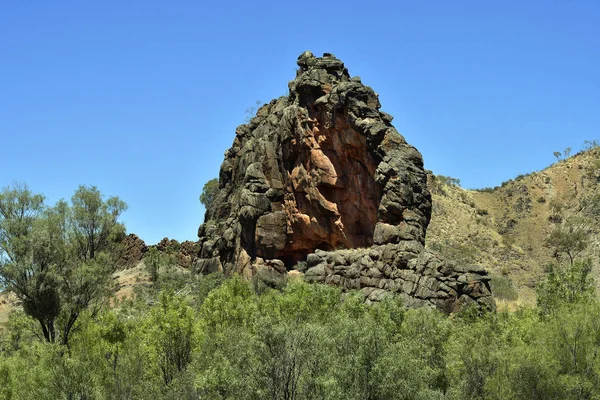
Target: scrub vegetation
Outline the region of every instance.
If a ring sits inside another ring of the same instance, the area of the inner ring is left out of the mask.
[[[118,278],[128,274],[120,262],[125,229],[119,218],[126,205],[118,197],[106,197],[95,187],[80,186],[70,199],[48,206],[43,196],[31,192],[27,186],[16,184],[0,191],[0,305],[15,304],[0,328],[0,399],[466,399],[600,399],[600,303],[596,293],[597,259],[595,250],[599,197],[588,182],[577,198],[560,202],[556,193],[546,202],[527,202],[525,206],[510,208],[517,214],[546,206],[547,212],[540,214],[549,228],[533,239],[516,225],[507,224],[512,214],[500,216],[491,193],[473,193],[458,187],[458,181],[448,178],[435,181],[433,234],[428,245],[459,266],[482,262],[495,255],[487,250],[501,247],[507,255],[502,263],[492,264],[492,287],[498,303],[513,302],[513,306],[486,313],[475,307],[450,315],[427,309],[407,310],[399,296],[366,306],[362,292],[344,292],[338,287],[306,283],[296,276],[279,285],[257,287],[256,282],[218,274],[200,275],[177,264],[176,257],[153,246],[137,266],[126,295],[117,295]],[[544,266],[530,285],[533,301],[519,302],[525,279],[509,267],[514,255],[533,260],[537,253],[526,246],[531,241],[545,251]],[[469,241],[464,226],[480,230]],[[516,205],[522,196],[508,185]],[[587,173],[585,168],[572,167],[568,171]],[[449,230],[455,233],[442,240],[442,233]],[[545,171],[552,178],[560,172]]]
[[[282,290],[269,289],[257,295],[250,283],[236,277],[227,279],[214,275],[179,281],[167,290],[145,289],[132,298],[99,310],[85,309],[81,314],[67,344],[45,340],[41,335],[39,323],[23,311],[14,311],[2,332],[0,348],[0,397],[7,399],[430,399],[592,399],[600,395],[600,306],[582,269],[575,263],[551,274],[540,288],[540,303],[537,308],[524,308],[514,312],[481,313],[474,308],[450,317],[427,309],[406,310],[398,299],[389,299],[373,306],[364,305],[361,293],[342,294],[338,288],[293,280]]]

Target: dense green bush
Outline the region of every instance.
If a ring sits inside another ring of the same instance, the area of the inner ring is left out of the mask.
[[[200,201],[204,206],[207,211],[210,211],[212,205],[219,191],[219,183],[218,179],[214,178],[205,183],[203,187],[202,192],[199,198]]]
[[[397,296],[368,307],[361,292],[342,293],[341,288],[295,281],[280,282],[267,275],[259,276],[261,284],[219,274],[198,276],[173,266],[170,260],[153,251],[146,259],[155,284],[138,287],[135,297],[121,301],[109,297],[110,274],[99,266],[110,266],[113,242],[109,235],[96,243],[84,240],[76,225],[99,216],[116,236],[123,230],[96,188],[80,187],[70,207],[64,202],[49,210],[27,190],[5,190],[0,200],[4,206],[0,229],[11,240],[2,242],[4,253],[14,256],[15,262],[3,261],[1,272],[11,281],[6,287],[18,293],[20,283],[28,284],[21,293],[24,307],[11,313],[8,323],[0,327],[0,399],[286,399],[368,400],[493,399],[600,399],[600,307],[591,277],[592,262],[578,257],[588,243],[579,225],[566,218],[548,238],[547,243],[557,257],[537,289],[538,307],[512,312],[489,313],[473,307],[450,317],[428,309],[407,310]],[[436,246],[457,263],[468,264],[475,255],[472,248],[445,244]],[[494,277],[491,284],[497,298],[516,299],[516,293],[508,277]],[[48,340],[43,323],[69,326],[69,340]],[[32,220],[17,219],[6,211],[19,202],[30,206]],[[26,301],[27,292],[43,300],[55,290],[60,303]],[[98,203],[99,213],[85,214],[83,204]],[[58,314],[38,309],[43,304],[57,304]],[[15,272],[28,265],[32,272],[23,278]],[[70,230],[62,232],[60,221],[70,221]],[[70,262],[60,268],[56,260]],[[125,207],[115,203],[116,212]]]
[[[146,301],[128,301],[94,315],[87,313],[80,318],[80,329],[74,332],[69,347],[40,340],[29,330],[34,321],[21,312],[14,313],[2,336],[0,351],[0,396],[7,399],[198,399],[524,399],[594,399],[600,395],[600,307],[592,296],[563,301],[559,290],[553,314],[541,314],[535,309],[523,309],[513,313],[463,313],[452,318],[430,310],[406,310],[398,299],[389,299],[374,306],[365,306],[360,293],[342,294],[339,288],[293,281],[281,290],[266,290],[259,296],[248,282],[233,277],[213,287],[199,303],[191,292],[184,296],[165,291],[160,293],[154,306],[148,307]]]

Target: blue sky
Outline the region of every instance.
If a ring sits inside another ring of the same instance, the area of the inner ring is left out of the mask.
[[[333,53],[379,94],[383,110],[395,116],[394,125],[424,155],[426,169],[459,178],[465,188],[493,186],[521,174],[542,169],[555,161],[552,152],[570,147],[578,150],[585,140],[600,139],[600,2],[595,0],[447,1],[254,1],[248,2],[160,1],[28,1],[0,2],[0,187],[15,181],[27,182],[33,191],[44,193],[51,203],[62,197],[70,197],[79,184],[97,185],[105,195],[118,195],[130,205],[123,217],[128,229],[152,244],[164,237],[195,240],[204,212],[198,200],[203,184],[217,175],[225,150],[233,143],[235,127],[244,121],[246,108],[287,93],[287,82],[295,77],[296,57],[305,50]]]

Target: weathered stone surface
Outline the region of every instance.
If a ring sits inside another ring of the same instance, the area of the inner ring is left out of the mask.
[[[408,305],[437,307],[449,312],[454,311],[463,296],[487,306],[490,295],[486,272],[476,268],[456,270],[422,248],[431,214],[431,197],[427,187],[421,154],[404,139],[391,124],[392,116],[379,111],[380,103],[375,92],[356,78],[351,78],[342,61],[327,53],[321,59],[306,51],[299,58],[296,78],[289,83],[289,94],[261,107],[250,122],[237,128],[232,147],[226,151],[219,177],[220,191],[205,217],[205,222],[199,229],[199,258],[194,264],[199,272],[222,270],[228,274],[236,273],[249,277],[266,268],[271,273],[294,269],[298,262],[307,262],[301,268],[307,281],[324,282],[348,288],[362,288],[368,302],[377,301],[393,292],[404,293]]]
[[[134,266],[140,261],[141,261],[144,255],[148,251],[148,247],[143,240],[134,234],[129,234],[124,238],[123,243],[123,252],[120,260],[120,264],[127,268]]]
[[[458,311],[463,307],[472,304],[478,304],[492,310],[495,306],[489,289],[489,276],[485,270],[479,269],[477,273],[467,273],[449,268],[440,258],[424,250],[415,258],[415,264],[422,268],[427,273],[420,273],[408,267],[402,268],[394,268],[395,261],[394,257],[403,255],[400,251],[389,257],[385,256],[385,246],[376,246],[369,249],[343,250],[315,253],[311,257],[311,261],[317,265],[306,272],[305,279],[311,282],[323,282],[334,284],[345,280],[351,282],[357,278],[358,285],[346,288],[361,288],[367,299],[374,302],[380,296],[373,296],[373,290],[378,289],[395,293],[404,293],[406,301],[408,306],[437,308],[449,313]],[[375,250],[380,256],[380,268],[373,268],[378,263],[370,262],[367,254],[353,263],[327,270],[331,264],[327,260],[334,256],[340,256],[346,259],[351,259],[350,253],[366,253]],[[389,267],[394,270],[391,279],[382,278],[380,271]],[[360,269],[360,275],[355,274]],[[361,265],[366,262],[367,266]]]
[[[204,248],[197,242],[187,241],[181,242],[181,243],[174,239],[165,238],[155,245],[149,246],[150,248],[155,247],[160,252],[172,256],[173,260],[176,264],[185,268],[191,267],[197,259],[199,254],[209,254],[213,253],[214,243],[209,241],[204,243]]]

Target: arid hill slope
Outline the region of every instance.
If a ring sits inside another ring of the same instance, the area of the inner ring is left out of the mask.
[[[429,176],[428,184],[432,193],[433,212],[426,239],[426,247],[460,264],[477,263],[487,268],[503,286],[512,281],[519,295],[518,303],[531,304],[535,303],[535,285],[543,276],[545,266],[554,261],[552,248],[545,245],[545,240],[552,231],[569,219],[575,217],[584,221],[589,232],[590,244],[580,257],[591,257],[593,261],[598,259],[598,244],[599,234],[596,214],[588,209],[598,203],[600,175],[600,148],[596,147],[556,163],[541,171],[517,177],[493,189],[467,190],[447,182],[443,177]],[[600,272],[596,264],[592,272],[598,284]],[[497,290],[496,296],[503,295]]]

